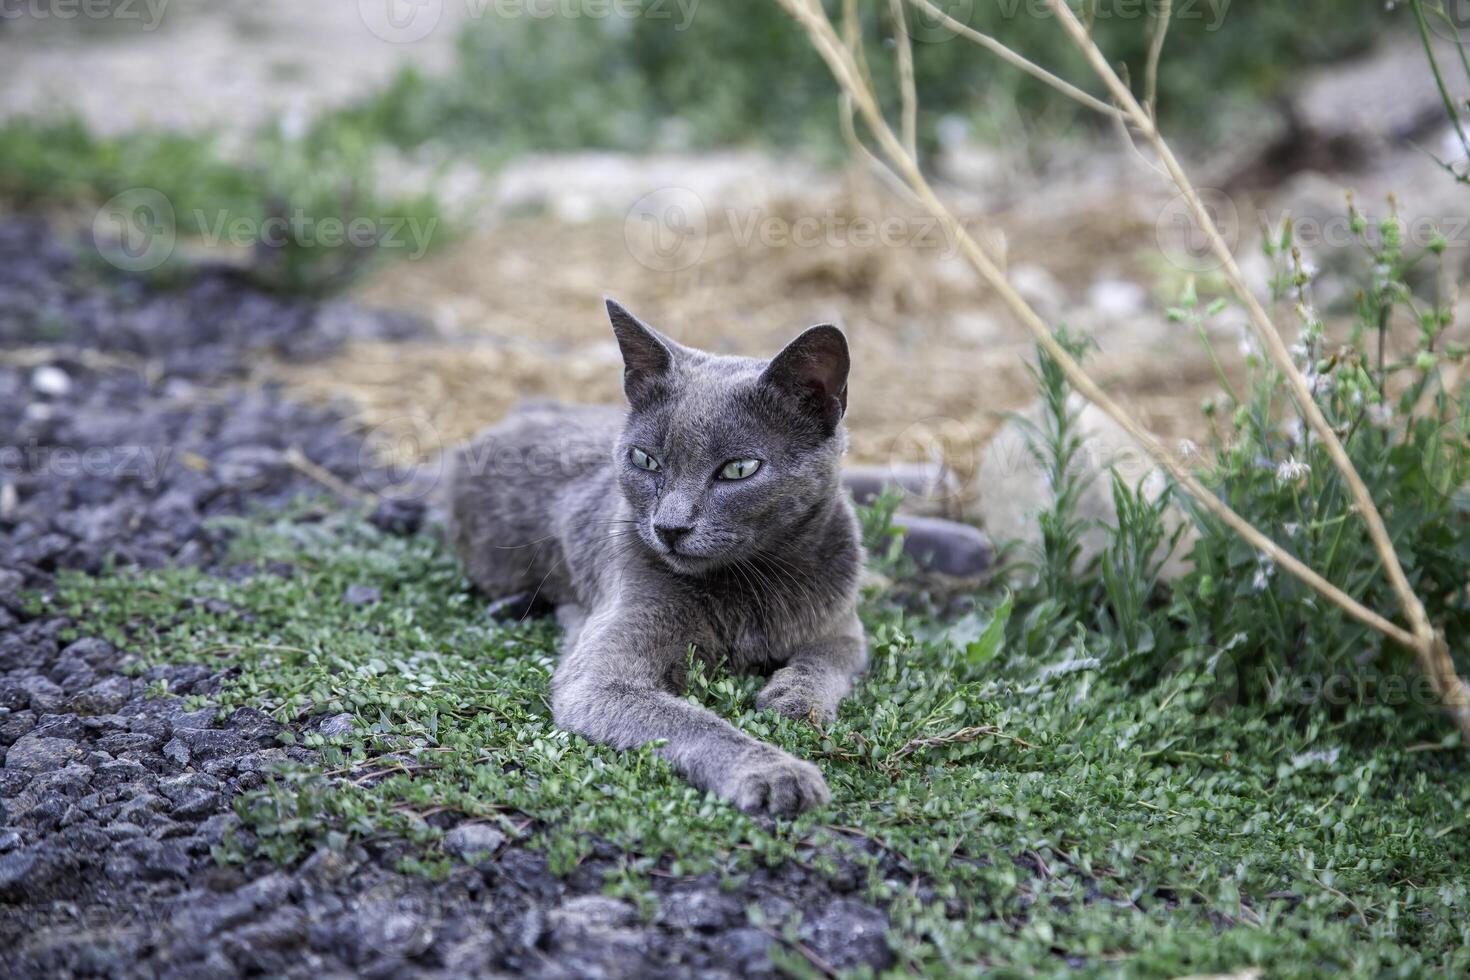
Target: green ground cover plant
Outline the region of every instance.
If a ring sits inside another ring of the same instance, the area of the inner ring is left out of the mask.
[[[796,25],[774,3],[736,4],[635,4],[636,17],[496,17],[493,11],[463,28],[456,67],[444,78],[407,68],[385,89],[338,117],[399,146],[414,147],[432,143],[475,149],[495,161],[526,152],[597,147],[643,153],[660,147],[703,148],[747,144],[801,145],[830,155],[842,152],[830,77]],[[1313,0],[1288,6],[1256,0],[1176,0],[1169,45],[1176,56],[1163,67],[1160,81],[1165,119],[1199,135],[1232,104],[1269,100],[1281,94],[1293,73],[1301,68],[1363,51],[1394,21],[1377,0]],[[975,59],[969,44],[906,8],[916,45],[914,67],[918,88],[925,96],[920,138],[933,149],[941,120],[968,121],[987,138],[1041,130],[1055,135],[1091,122],[1051,90],[1016,70]],[[942,4],[951,14],[1069,77],[1085,77],[1085,67],[1039,0]],[[1091,13],[1097,38],[1139,76],[1145,61],[1153,0],[1090,0],[1075,6]],[[876,89],[896,107],[899,84],[884,40],[893,30],[888,3],[858,3]],[[836,17],[843,4],[829,1],[827,9]]]
[[[1143,691],[1112,678],[1096,633],[1075,631],[1062,664],[1018,658],[1003,624],[1028,621],[1028,611],[987,597],[957,621],[916,616],[876,593],[866,605],[873,667],[827,731],[755,712],[756,679],[695,670],[686,693],[756,734],[820,763],[834,792],[831,806],[788,823],[752,819],[689,787],[650,751],[616,753],[555,731],[545,702],[557,636],[547,623],[496,624],[433,536],[385,537],[349,511],[327,517],[233,522],[233,559],[257,570],[238,582],[189,569],[63,577],[47,606],[137,656],[139,666],[167,659],[233,667],[213,705],[257,707],[300,732],[320,761],[286,768],[236,804],[251,837],[220,848],[218,861],[242,860],[245,847],[283,862],[381,834],[412,841],[403,869],[434,875],[446,866],[433,816],[447,812],[489,820],[545,851],[554,870],[569,872],[599,839],[623,853],[622,870],[605,883],[610,894],[644,897],[649,873],[716,872],[733,882],[760,862],[799,861],[819,875],[856,877],[861,894],[888,907],[899,965],[932,973],[988,969],[1160,976],[1262,965],[1281,977],[1344,969],[1402,975],[1470,968],[1465,818],[1470,792],[1463,752],[1446,748],[1431,720],[1375,705],[1350,705],[1341,721],[1316,712],[1303,720],[1249,704],[1219,710],[1214,676],[1177,670]],[[345,711],[354,717],[351,735],[326,739],[302,723]],[[351,584],[377,588],[381,602],[352,606],[341,598]]]
[[[409,193],[382,190],[374,169],[378,145],[350,127],[323,123],[297,139],[270,127],[252,140],[249,159],[237,160],[224,152],[215,134],[146,130],[108,137],[95,134],[79,119],[40,120],[22,117],[0,124],[0,202],[33,209],[107,210],[96,221],[103,258],[164,281],[185,266],[175,242],[221,246],[215,257],[226,259],[231,248],[246,255],[242,268],[252,281],[276,292],[311,295],[338,290],[385,258],[417,256],[451,238],[453,231],[432,191]],[[115,253],[112,238],[124,242]]]
[[[1371,700],[1422,715],[1436,703],[1408,654],[1316,596],[1179,494],[1201,534],[1189,550],[1191,571],[1166,589],[1159,586],[1159,560],[1169,549],[1162,517],[1173,493],[1152,498],[1112,477],[1119,522],[1108,530],[1111,544],[1093,565],[1076,574],[1077,538],[1086,528],[1073,514],[1082,471],[1072,461],[1081,449],[1066,402],[1068,387],[1055,363],[1041,353],[1036,376],[1048,413],[1032,444],[1057,490],[1054,504],[1039,517],[1043,532],[1034,588],[1025,593],[1032,615],[1011,633],[1026,658],[1049,657],[1079,630],[1094,639],[1096,653],[1118,678],[1147,683],[1185,663],[1209,666],[1222,696],[1286,713],[1341,712],[1343,700]],[[1443,339],[1453,317],[1444,296],[1414,294],[1412,280],[1441,281],[1444,241],[1436,239],[1425,250],[1406,249],[1396,215],[1371,228],[1349,200],[1349,218],[1369,269],[1348,315],[1328,325],[1313,303],[1312,272],[1293,243],[1290,222],[1273,231],[1262,246],[1278,268],[1273,285],[1278,312],[1298,321],[1300,338],[1293,350],[1331,424],[1382,510],[1394,544],[1432,619],[1451,638],[1451,653],[1463,670],[1470,602],[1470,389],[1444,387],[1445,372],[1466,358],[1466,349]],[[1213,445],[1189,448],[1205,484],[1241,514],[1373,609],[1394,608],[1370,541],[1324,448],[1305,428],[1285,395],[1280,373],[1258,355],[1249,354],[1247,383],[1239,392],[1222,379],[1221,395],[1204,407],[1213,424]],[[1202,332],[1202,316],[1225,312],[1224,299],[1205,307],[1190,284],[1169,316]],[[1084,349],[1062,335],[1070,350]]]
[[[650,876],[714,873],[733,885],[759,865],[792,860],[886,908],[898,969],[948,975],[988,971],[1169,976],[1262,966],[1271,976],[1463,974],[1470,966],[1470,757],[1413,675],[1410,659],[1311,596],[1199,512],[1191,572],[1169,584],[1158,575],[1168,496],[1113,482],[1119,519],[1100,558],[1078,570],[1077,452],[1065,377],[1044,355],[1034,373],[1047,411],[1032,444],[1056,488],[1030,584],[939,601],[924,593],[893,544],[891,497],[861,513],[876,578],[863,600],[873,664],[831,726],[821,729],[754,711],[759,680],[692,665],[686,695],[823,768],[834,802],[791,822],[751,818],[690,787],[651,751],[616,752],[555,730],[546,704],[558,633],[548,622],[494,622],[434,533],[385,536],[354,511],[311,505],[291,515],[221,521],[232,540],[228,577],[189,568],[62,575],[34,610],[75,620],[74,635],[101,635],[134,658],[137,671],[160,661],[210,663],[231,671],[209,707],[263,709],[285,726],[282,739],[314,753],[235,801],[244,831],[214,852],[224,864],[258,856],[290,864],[316,851],[384,837],[406,842],[401,869],[434,877],[449,868],[442,827],[466,818],[493,822],[568,874],[602,842],[621,857],[604,888],[651,910]],[[1468,394],[1442,388],[1444,369],[1465,355],[1445,342],[1446,304],[1408,288],[1415,268],[1441,259],[1437,246],[1411,255],[1391,219],[1371,230],[1352,212],[1371,262],[1351,320],[1324,323],[1311,306],[1311,277],[1283,227],[1264,246],[1278,264],[1278,306],[1297,313],[1316,392],[1378,500],[1417,590],[1457,643],[1463,634],[1470,566]],[[1204,480],[1254,522],[1343,576],[1357,598],[1386,607],[1367,542],[1322,451],[1294,425],[1271,367],[1253,358],[1248,385],[1224,390],[1207,412],[1217,422],[1217,445],[1197,453]],[[1185,290],[1171,314],[1185,328],[1226,310]],[[346,713],[351,732],[323,737],[316,723]],[[366,586],[377,601],[346,602],[350,586]],[[1063,346],[1081,356],[1085,344],[1062,332]]]

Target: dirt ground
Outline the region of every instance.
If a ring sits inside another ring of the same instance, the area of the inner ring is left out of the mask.
[[[419,315],[433,324],[432,338],[409,345],[353,344],[326,365],[272,365],[295,393],[334,405],[389,458],[425,456],[493,421],[523,397],[616,402],[620,371],[599,299],[610,294],[680,341],[713,350],[768,355],[810,322],[837,321],[848,333],[855,351],[849,421],[855,460],[943,460],[962,476],[971,472],[1004,414],[1032,401],[1028,365],[1033,345],[913,202],[857,166],[840,172],[789,156],[739,150],[703,154],[631,156],[585,153],[520,160],[493,174],[461,162],[439,186],[456,231],[426,256],[376,269],[352,297],[365,304]],[[1013,283],[1048,321],[1094,337],[1093,371],[1160,436],[1206,442],[1200,403],[1219,391],[1209,353],[1193,331],[1163,316],[1193,271],[1208,291],[1214,270],[1200,265],[1170,188],[1112,133],[1006,146],[949,140],[931,165],[944,197],[1008,266]],[[36,16],[6,23],[0,46],[10,82],[0,90],[0,117],[69,107],[102,133],[149,125],[215,129],[237,148],[272,118],[287,126],[375,89],[405,64],[432,74],[452,63],[455,30],[472,8],[449,0],[418,5],[412,22],[381,23],[379,3],[229,5],[212,0],[169,0],[89,23],[83,32]],[[1423,147],[1446,152],[1441,110],[1413,36],[1389,40],[1362,62],[1331,66],[1301,81],[1296,112],[1307,129],[1284,132],[1273,108],[1242,119],[1233,144],[1185,154],[1260,290],[1268,272],[1255,249],[1259,226],[1292,215],[1324,223],[1343,213],[1343,188],[1355,187],[1371,219],[1384,216],[1388,192],[1398,193],[1404,213],[1460,228],[1451,238],[1460,272],[1470,249],[1470,198],[1439,171]],[[1207,321],[1209,345],[1232,379],[1242,372],[1243,316],[1229,310]],[[1353,272],[1340,247],[1311,256],[1327,272],[1323,312],[1345,313]],[[385,155],[380,180],[420,187],[430,166]],[[1392,79],[1409,79],[1392,100],[1382,97]],[[1348,146],[1351,158],[1323,151]]]
[[[725,352],[768,356],[807,324],[833,320],[848,332],[855,355],[848,417],[854,459],[870,462],[940,458],[963,476],[974,470],[982,447],[1004,416],[1032,401],[1030,341],[926,217],[865,177],[836,178],[825,198],[780,198],[728,208],[704,207],[705,220],[682,254],[653,254],[636,202],[623,220],[560,221],[544,217],[505,219],[419,261],[397,263],[370,277],[355,297],[362,303],[423,313],[436,325],[436,339],[411,346],[359,344],[329,364],[279,368],[290,384],[318,400],[335,401],[396,456],[429,453],[494,421],[519,399],[542,396],[590,403],[619,401],[620,363],[600,303],[609,294],[684,344]],[[1148,204],[1085,199],[1054,209],[1049,221],[1017,221],[999,238],[1017,284],[1047,317],[1096,336],[1100,349],[1091,360],[1096,370],[1163,435],[1200,437],[1203,421],[1198,405],[1217,388],[1208,355],[1194,333],[1165,321],[1153,296],[1137,282],[1150,276],[1158,252]],[[1225,318],[1215,328],[1220,356],[1236,370],[1240,357]],[[654,202],[655,219],[670,224],[669,203]]]

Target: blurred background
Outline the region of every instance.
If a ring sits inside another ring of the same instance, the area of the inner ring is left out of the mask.
[[[171,287],[220,268],[298,309],[387,309],[416,323],[399,337],[345,329],[331,348],[306,356],[282,348],[279,324],[260,323],[257,374],[297,398],[333,408],[389,458],[412,459],[467,435],[525,396],[616,401],[619,364],[598,301],[608,293],[681,341],[719,351],[770,354],[804,324],[834,319],[854,338],[851,431],[857,460],[943,460],[968,479],[1003,416],[1035,398],[1026,367],[1031,345],[921,209],[852,153],[828,70],[778,4],[681,0],[95,0],[20,0],[0,5],[0,221],[41,220],[103,277]],[[1210,424],[1201,407],[1251,352],[1238,311],[1207,315],[1199,332],[1169,321],[1167,310],[1191,279],[1206,300],[1224,290],[1171,188],[1113,126],[990,56],[918,7],[901,28],[885,4],[860,4],[866,56],[879,91],[898,109],[894,30],[911,34],[919,99],[918,140],[926,168],[969,227],[1003,253],[1013,282],[1047,318],[1097,342],[1091,364],[1157,433],[1201,440]],[[1470,193],[1445,167],[1464,158],[1424,48],[1457,65],[1453,9],[1421,33],[1408,6],[1372,0],[1176,0],[1160,76],[1160,117],[1261,292],[1273,273],[1259,242],[1292,216],[1327,318],[1353,309],[1352,281],[1365,260],[1347,221],[1346,189],[1372,225],[1398,210],[1412,237],[1421,216],[1443,231],[1452,279],[1470,253]],[[944,0],[943,9],[1095,93],[1084,65],[1041,0]],[[1107,54],[1141,78],[1155,5],[1144,0],[1096,0],[1084,7]],[[49,340],[30,316],[0,321],[8,345]],[[1460,100],[1466,75],[1456,69],[1442,83]],[[147,357],[149,339],[112,341]]]

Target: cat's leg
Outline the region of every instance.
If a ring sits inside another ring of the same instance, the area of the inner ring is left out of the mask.
[[[670,680],[683,658],[682,645],[672,637],[650,634],[645,624],[615,623],[594,615],[585,621],[577,638],[566,650],[552,683],[552,708],[556,725],[588,739],[624,750],[662,740],[658,753],[696,787],[713,792],[744,810],[790,815],[827,803],[830,794],[817,767],[746,734],[708,710],[692,704],[677,695]]]
[[[835,719],[838,704],[850,692],[853,679],[865,669],[867,661],[866,645],[860,623],[855,614],[843,628],[820,640],[802,645],[791,653],[784,666],[775,671],[757,696],[757,706],[764,710],[772,710],[789,717],[825,724]]]

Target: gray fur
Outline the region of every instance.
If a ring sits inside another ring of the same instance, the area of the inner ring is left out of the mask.
[[[834,326],[812,327],[770,361],[710,354],[679,346],[608,300],[608,310],[623,356],[630,411],[540,404],[519,410],[454,453],[448,479],[451,540],[474,583],[492,598],[531,592],[555,604],[565,631],[561,660],[550,687],[556,724],[593,741],[626,749],[661,740],[660,751],[689,781],[747,810],[790,814],[827,802],[829,792],[817,767],[757,740],[680,696],[689,645],[706,663],[724,659],[733,670],[770,672],[756,706],[816,723],[831,721],[868,656],[855,602],[862,560],[856,521],[840,480],[848,359],[846,341]],[[725,461],[758,458],[762,467],[745,481],[715,480]],[[662,464],[657,474],[636,467],[630,455],[636,445]]]

